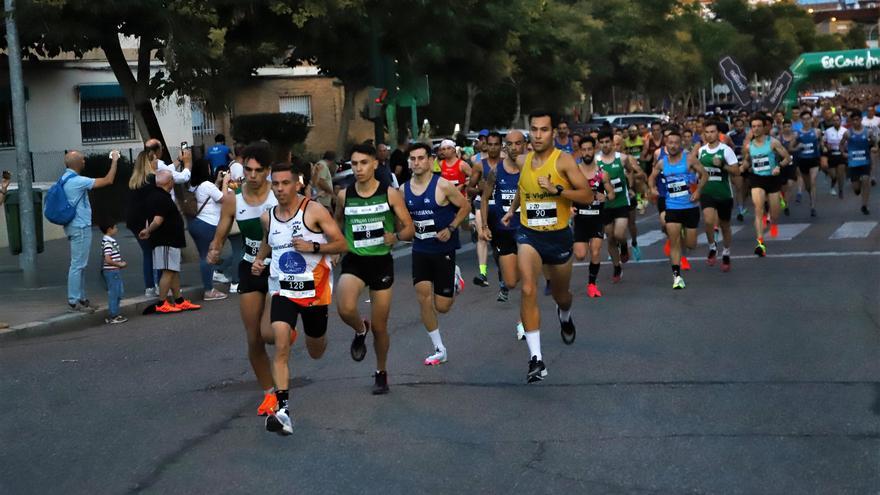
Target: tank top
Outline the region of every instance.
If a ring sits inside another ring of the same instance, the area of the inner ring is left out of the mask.
[[[454,231],[449,241],[441,242],[436,239],[437,233],[448,227],[453,220],[458,210],[451,202],[442,207],[436,203],[436,190],[440,177],[433,175],[423,194],[417,195],[411,190],[411,182],[407,182],[404,187],[404,192],[406,204],[414,223],[415,233],[412,248],[413,252],[433,254],[445,254],[460,248],[458,229]]]
[[[828,147],[830,154],[837,156],[841,155],[840,148],[840,144],[846,129],[842,128],[838,129],[832,126],[826,129],[824,134],[825,136],[825,141]]]
[[[633,140],[631,140],[626,136],[623,141],[626,153],[632,156],[637,160],[639,160],[643,146],[643,142],[642,137],[638,136]]]
[[[347,187],[344,208],[344,233],[347,243],[349,252],[362,256],[381,256],[390,253],[391,247],[384,244],[384,234],[393,232],[395,228],[395,217],[388,201],[388,185],[380,183],[377,189],[370,197],[364,198],[357,193],[356,183]]]
[[[554,147],[558,150],[563,151],[570,154],[573,154],[573,140],[569,135],[567,144],[562,144],[554,137]]]
[[[271,209],[269,230],[267,240],[272,250],[272,259],[269,276],[269,290],[271,294],[285,297],[302,306],[318,306],[330,304],[332,289],[332,267],[326,255],[315,253],[300,253],[293,248],[293,240],[299,238],[310,242],[327,243],[324,233],[312,232],[304,222],[304,213],[310,200],[303,198],[295,216],[285,222],[277,219],[277,206]]]
[[[668,156],[663,157],[663,169],[666,180],[666,188],[667,192],[666,201],[666,206],[667,210],[679,210],[697,207],[697,203],[690,200],[690,185],[695,182],[695,178],[692,174],[688,172],[687,157],[687,153],[682,153],[681,158],[675,163],[671,163]]]
[[[487,159],[485,158],[481,160],[482,168],[482,172],[481,181],[485,181],[492,169],[492,167]],[[489,202],[490,208],[495,204],[495,200],[494,195],[489,198]],[[497,168],[501,163],[500,157],[499,160],[495,167]]]
[[[772,172],[776,165],[776,160],[775,155],[771,147],[771,137],[765,137],[764,144],[759,146],[756,145],[754,140],[749,142],[749,154],[752,162],[751,167],[752,173],[761,176],[772,176]]]
[[[508,212],[517,194],[520,173],[509,173],[505,168],[501,162],[496,167],[495,172],[496,176],[494,190],[489,205],[490,220],[495,230],[516,230],[520,224],[521,209],[519,215],[512,215],[508,226],[503,225],[501,222],[502,217]]]
[[[809,130],[798,130],[797,132],[796,143],[804,145],[796,151],[797,158],[806,159],[819,158],[819,152],[818,137],[816,133],[816,129],[811,127]]]
[[[559,174],[556,165],[557,160],[562,151],[555,149],[546,161],[536,170],[531,166],[534,156],[534,152],[529,152],[525,160],[525,164],[520,174],[518,184],[522,205],[520,212],[520,220],[521,226],[538,231],[556,231],[567,228],[571,212],[571,201],[559,196],[549,193],[539,186],[537,178],[550,176],[551,183],[555,185],[561,185],[566,189],[571,189],[571,184]]]
[[[588,184],[594,195],[594,200],[588,204],[574,203],[576,211],[576,215],[580,217],[598,217],[602,215],[604,201],[596,199],[598,194],[606,192],[604,191],[603,176],[604,172],[599,168],[593,177],[588,179]]]
[[[249,263],[253,263],[258,252],[263,236],[263,229],[260,218],[263,213],[270,210],[278,204],[273,192],[270,189],[264,202],[259,205],[253,206],[247,203],[241,191],[236,194],[236,207],[235,218],[238,224],[242,237],[243,247],[243,251],[242,259]]]
[[[860,132],[856,132],[851,129],[848,132],[850,133],[847,141],[848,167],[858,167],[870,165],[869,150],[870,146],[867,129],[863,128]]]
[[[462,160],[458,159],[450,166],[445,159],[440,162],[441,176],[450,182],[456,187],[460,189],[463,188],[467,181],[467,178],[461,170],[461,165]]]
[[[660,148],[663,140],[661,139],[660,144],[656,143],[653,138],[653,136],[648,136],[648,152],[647,156],[643,157],[645,161],[653,160],[653,156],[657,149]]]
[[[615,199],[606,202],[604,206],[608,208],[617,208],[629,206],[630,202],[628,184],[624,166],[622,160],[621,153],[615,152],[613,161],[608,163],[603,160],[604,156],[600,153],[597,154],[595,159],[599,165],[600,169],[607,173],[611,184],[615,193]]]
[[[711,150],[708,145],[702,146],[698,152],[698,157],[701,164],[708,174],[708,180],[702,191],[702,194],[718,199],[732,199],[732,193],[728,173],[726,169],[727,163],[725,156],[725,150],[731,149],[723,143],[718,143],[715,149]],[[719,162],[716,166],[716,158]]]

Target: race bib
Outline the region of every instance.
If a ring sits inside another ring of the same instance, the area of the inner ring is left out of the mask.
[[[511,207],[516,195],[515,191],[514,193],[501,193],[502,208],[505,213],[509,211],[510,207]]]
[[[254,262],[256,258],[256,254],[258,253],[261,241],[247,238],[244,238],[245,245],[244,246],[244,250],[243,258],[246,262],[250,263]]]
[[[709,176],[708,181],[722,181],[722,169],[715,167],[704,167]]]
[[[384,244],[384,235],[385,231],[383,222],[382,221],[352,225],[352,230],[353,244],[355,248],[375,246]]]
[[[600,214],[600,210],[596,209],[578,209],[578,214],[584,216],[596,216]]]
[[[557,207],[556,202],[526,202],[527,226],[531,227],[554,226],[557,222]]]
[[[622,182],[620,178],[611,178],[610,182],[614,188],[614,193],[619,193],[623,191],[623,189]]]
[[[283,273],[279,275],[279,283],[280,287],[279,296],[295,299],[299,299],[312,298],[316,296],[314,274],[310,272],[299,274],[287,274]]]
[[[437,237],[436,236],[436,227],[433,219],[428,219],[426,220],[414,221],[415,231],[415,237],[418,239],[423,240]]]
[[[689,194],[688,188],[688,184],[685,180],[681,179],[671,180],[667,179],[667,184],[668,198],[675,198],[684,197]]]
[[[752,168],[755,173],[769,172],[771,168],[770,161],[769,157],[765,156],[756,156],[752,158]]]

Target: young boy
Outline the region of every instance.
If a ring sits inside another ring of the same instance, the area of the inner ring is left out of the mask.
[[[124,291],[123,282],[119,271],[128,265],[122,258],[117,241],[113,237],[118,231],[116,225],[111,223],[103,223],[99,226],[104,235],[102,239],[102,246],[103,260],[102,273],[108,289],[108,295],[109,315],[104,321],[108,324],[117,324],[127,322],[127,318],[121,315],[119,307],[122,296]]]

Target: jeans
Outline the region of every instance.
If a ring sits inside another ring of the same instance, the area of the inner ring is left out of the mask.
[[[124,291],[124,285],[121,277],[120,270],[106,270],[102,271],[108,290],[109,317],[111,318],[119,315],[119,307]]]
[[[239,283],[238,267],[243,255],[243,239],[241,234],[235,234],[228,236],[229,243],[232,249],[231,256],[225,258],[223,262],[218,269],[233,283]]]
[[[200,272],[203,285],[205,292],[209,291],[213,289],[213,266],[208,263],[206,258],[209,246],[214,237],[217,228],[197,218],[191,220],[189,224],[189,231],[196,244],[200,260]]]
[[[89,252],[91,247],[92,233],[91,225],[86,227],[68,227],[66,230],[68,234],[68,239],[70,243],[70,264],[68,276],[68,304],[75,304],[79,301],[87,299],[85,287],[85,269],[88,264]]]
[[[144,284],[145,289],[151,289],[157,286],[161,275],[160,271],[153,269],[152,252],[152,246],[149,240],[142,240],[137,237],[138,232],[134,232],[134,234],[142,251],[142,260]]]

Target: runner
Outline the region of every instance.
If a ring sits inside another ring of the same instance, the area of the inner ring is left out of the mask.
[[[655,154],[663,145],[663,131],[661,122],[657,121],[651,122],[651,131],[649,136],[645,139],[642,152],[641,151],[640,157],[642,168],[646,176],[650,175],[655,162],[654,158]]]
[[[747,173],[739,175],[732,176],[732,183],[734,187],[734,200],[737,211],[736,219],[740,222],[744,222],[744,217],[748,212],[746,205],[747,199],[749,195],[749,178]],[[745,127],[745,118],[738,117],[733,120],[734,129],[726,135],[732,143],[732,147],[738,160],[742,163],[743,151],[743,146],[748,133]]]
[[[343,321],[356,332],[349,351],[354,361],[363,361],[367,351],[365,342],[367,333],[372,330],[377,361],[373,394],[385,394],[389,391],[386,366],[390,339],[387,328],[394,278],[393,260],[390,249],[399,240],[412,240],[414,233],[413,224],[400,191],[381,185],[373,175],[378,164],[375,149],[369,145],[357,145],[352,148],[351,162],[356,181],[346,189],[339,192],[335,218],[342,228],[347,242],[348,252],[341,261],[341,275],[338,281],[338,312]],[[363,288],[369,288],[371,307],[371,320],[362,319],[358,307],[358,300]],[[399,231],[395,232],[396,224],[400,225]]]
[[[847,130],[841,127],[841,118],[839,114],[834,114],[832,118],[832,126],[826,128],[824,132],[824,141],[827,149],[828,159],[828,169],[829,175],[832,179],[831,195],[836,195],[843,200],[843,194],[844,180],[846,169],[846,158],[840,148],[840,144]],[[836,181],[837,191],[835,192],[833,185]]]
[[[512,205],[502,219],[502,224],[509,225],[521,202],[520,226],[517,232],[519,270],[523,281],[521,315],[525,329],[530,358],[527,383],[543,380],[547,373],[541,352],[540,331],[540,312],[537,302],[537,286],[543,267],[550,280],[552,296],[556,304],[563,342],[570,345],[575,341],[576,331],[571,315],[572,294],[569,289],[572,266],[571,258],[573,239],[568,223],[573,200],[583,204],[592,203],[592,192],[571,155],[553,148],[553,133],[555,118],[551,112],[535,111],[529,117],[531,138],[534,151],[518,158],[517,163],[521,171],[517,194]]]
[[[482,195],[482,180],[488,175],[489,171],[494,169],[501,160],[502,142],[502,137],[499,132],[487,132],[482,159],[475,163],[471,169],[467,187],[467,194],[474,198],[473,204],[475,232],[479,235],[483,230],[484,226],[482,217],[476,213],[481,209]],[[473,280],[474,285],[485,287],[489,286],[487,275],[488,261],[488,242],[482,239],[482,235],[477,237],[476,244],[479,273]],[[499,280],[502,278],[499,272]],[[503,281],[501,284],[503,289]]]
[[[715,228],[719,226],[723,237],[723,245],[721,270],[727,273],[730,269],[730,249],[732,242],[732,235],[730,223],[733,206],[733,196],[729,176],[739,172],[739,163],[732,148],[725,144],[719,142],[718,122],[710,121],[705,124],[703,134],[706,144],[700,147],[697,155],[701,165],[708,175],[707,184],[701,189],[700,200],[709,250],[707,261],[711,267],[716,264],[717,250],[715,235]]]
[[[852,184],[854,195],[861,195],[861,212],[865,215],[869,214],[868,205],[871,186],[871,153],[876,144],[868,129],[863,126],[861,112],[853,111],[850,115],[849,123],[850,127],[844,135],[840,147],[841,151],[847,156],[847,174]]]
[[[700,217],[699,201],[701,192],[707,181],[707,175],[700,162],[693,154],[685,153],[682,148],[682,136],[676,130],[666,136],[666,155],[655,164],[649,183],[655,186],[657,178],[661,173],[665,176],[667,192],[665,203],[666,213],[666,230],[670,243],[670,259],[673,276],[673,289],[685,289],[685,283],[681,275],[681,258],[684,250],[696,248],[697,230]],[[684,237],[685,244],[682,248],[682,237]]]
[[[269,359],[262,336],[270,333],[269,313],[267,309],[270,298],[267,297],[269,270],[265,269],[259,275],[253,275],[251,267],[256,258],[262,238],[261,215],[278,204],[268,181],[272,153],[267,145],[250,145],[241,152],[245,181],[233,201],[223,201],[221,215],[214,238],[210,244],[207,256],[208,262],[215,265],[220,263],[220,254],[234,222],[238,224],[243,243],[242,257],[238,264],[239,284],[238,288],[241,319],[246,331],[249,361],[259,384],[264,393],[264,398],[257,411],[259,416],[266,416],[276,409],[277,403]]]
[[[413,220],[415,231],[412,249],[412,276],[420,308],[421,318],[435,351],[424,360],[425,366],[437,365],[447,362],[447,351],[442,341],[437,313],[444,314],[451,309],[455,292],[456,250],[460,248],[458,226],[467,220],[470,210],[467,200],[450,182],[432,173],[430,147],[423,143],[415,143],[409,147],[407,154],[412,175],[411,180],[404,185],[404,195],[406,206]]]
[[[751,170],[751,194],[755,212],[754,224],[757,241],[755,254],[761,257],[766,256],[766,247],[764,243],[764,234],[767,221],[765,217],[764,206],[765,202],[769,203],[770,211],[770,235],[775,238],[778,234],[779,200],[781,167],[790,165],[791,159],[789,154],[777,139],[765,135],[764,118],[757,114],[751,120],[752,137],[744,151],[742,170]],[[781,161],[777,161],[777,155],[781,156]]]
[[[614,199],[606,199],[604,206],[605,231],[608,239],[608,251],[611,256],[614,267],[612,280],[615,284],[620,281],[622,272],[621,263],[628,261],[629,257],[626,242],[626,237],[630,216],[630,199],[627,172],[636,177],[644,178],[644,172],[637,167],[633,158],[627,155],[614,151],[612,133],[606,130],[599,133],[599,152],[594,159],[607,176],[614,189]]]
[[[580,151],[584,161],[578,166],[586,178],[593,193],[593,201],[587,204],[573,203],[576,210],[574,221],[574,242],[573,249],[575,258],[579,261],[583,261],[587,256],[589,250],[590,259],[587,292],[589,297],[594,298],[602,296],[596,284],[600,267],[602,242],[605,236],[604,210],[603,205],[607,198],[612,201],[615,197],[614,188],[611,183],[608,174],[604,173],[594,159],[595,149],[595,141],[591,138],[585,138],[580,144]]]
[[[816,217],[815,207],[817,194],[816,181],[820,164],[820,153],[824,134],[813,126],[813,119],[812,114],[808,109],[800,113],[801,128],[797,132],[795,161],[810,199],[811,217]]]
[[[263,238],[251,270],[251,275],[258,277],[266,271],[265,257],[270,256],[268,285],[271,296],[270,318],[272,333],[266,340],[275,343],[275,354],[272,364],[277,410],[270,411],[265,424],[266,430],[281,435],[292,435],[293,422],[289,410],[289,357],[298,317],[302,315],[302,327],[306,336],[306,346],[311,359],[321,359],[326,348],[326,334],[332,287],[332,266],[327,255],[346,251],[346,241],[329,211],[320,204],[304,197],[299,191],[303,187],[299,175],[288,163],[272,165],[272,189],[279,204],[260,216]]]
[[[798,175],[797,167],[785,167],[782,171],[782,189],[781,193],[786,204],[783,206],[783,211],[786,216],[790,216],[790,209],[787,202],[793,197],[792,192],[797,191]],[[798,135],[792,129],[792,125],[789,119],[783,118],[779,119],[778,130],[776,137],[787,151],[791,154],[797,149],[795,145]],[[778,116],[778,111],[774,118],[775,120]]]
[[[565,152],[569,154],[573,154],[575,148],[572,140],[569,135],[570,130],[567,122],[563,120],[560,120],[556,129],[556,135],[553,142],[555,148]]]

